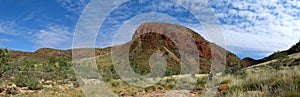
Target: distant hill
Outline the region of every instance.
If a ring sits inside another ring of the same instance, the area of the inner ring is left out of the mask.
[[[254,58],[247,57],[245,58],[243,58],[242,61],[244,61],[247,65],[248,66],[254,65],[259,63],[258,60],[252,59]]]
[[[260,63],[266,62],[272,60],[282,57],[293,54],[298,53],[300,52],[300,41],[294,45],[287,50],[274,52],[274,53],[264,58],[257,60],[250,58],[244,58],[243,60],[246,64],[247,62],[248,67],[250,65],[254,65]]]
[[[49,59],[51,57],[62,57],[66,58],[70,60],[72,59],[72,49],[66,50],[62,50],[50,48],[41,48],[33,52],[26,52],[22,51],[10,50],[10,55],[12,56],[10,56],[12,61],[16,61],[20,59],[27,58],[33,58],[41,61],[45,61]],[[96,48],[95,51],[95,56],[96,56],[104,54],[110,53],[110,48],[103,48],[105,49]],[[92,49],[90,48],[84,48],[87,49]],[[89,57],[93,57],[91,56],[86,56]],[[83,51],[82,53],[84,53]]]
[[[280,57],[287,55],[294,54],[295,53],[299,53],[300,51],[300,41],[287,50],[283,51],[279,51],[274,53],[269,56],[262,59],[258,60],[260,63],[263,62],[269,61],[277,58]]]

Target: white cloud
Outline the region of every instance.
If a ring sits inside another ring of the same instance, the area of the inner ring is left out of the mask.
[[[221,21],[224,34],[225,41],[227,46],[229,50],[235,53],[240,54],[250,53],[249,57],[250,56],[265,56],[275,51],[279,50],[283,50],[288,48],[295,43],[299,41],[300,35],[300,9],[300,1],[295,0],[285,2],[280,0],[268,1],[247,0],[243,1],[229,0],[225,0],[223,1],[208,1],[213,7],[216,15]],[[197,4],[201,1],[194,0],[190,0],[190,2],[181,0],[176,0],[180,3],[189,5],[192,5],[188,7],[199,10],[203,10],[200,14],[204,14],[203,16],[205,21],[210,21],[212,20],[208,17],[214,14],[205,14],[205,11],[211,11],[206,8],[207,4]],[[68,0],[58,0],[59,2],[63,1],[62,5],[70,11],[74,12],[78,12],[81,7],[75,8],[73,6],[84,5],[84,3],[78,3],[72,2]],[[210,40],[203,33],[201,26],[197,25],[187,24],[185,25],[195,30],[207,39]],[[161,7],[156,9],[163,10],[170,10],[171,3],[160,2]],[[115,19],[115,21],[111,20],[110,22],[113,24],[123,23],[120,19]],[[131,15],[131,12],[124,12],[120,11],[120,14],[124,14]],[[125,15],[121,15],[117,18],[126,18]],[[179,12],[184,11],[181,9],[175,9]],[[96,20],[90,19],[88,20],[92,22]],[[149,6],[147,7],[151,8],[154,6]]]
[[[0,21],[0,33],[4,34],[13,35],[17,34],[17,31],[15,29],[15,22],[6,22]]]
[[[51,26],[46,29],[40,30],[37,33],[36,31],[34,35],[31,39],[38,47],[42,47],[59,48],[71,48],[72,38],[72,34],[67,27],[61,26]]]
[[[75,0],[77,1],[71,0],[56,0],[57,2],[57,3],[61,4],[61,6],[67,9],[67,10],[76,14],[80,14],[84,8],[88,3],[90,0]]]
[[[263,1],[252,2],[240,1],[223,1],[227,3],[221,3],[211,2],[212,6],[216,7],[215,10],[217,17],[225,23],[222,25],[225,36],[226,43],[230,50],[234,52],[238,52],[241,48],[246,50],[243,51],[248,51],[248,53],[252,53],[251,51],[261,52],[265,56],[275,51],[288,49],[289,47],[299,41],[300,35],[299,26],[300,28],[300,10],[296,8],[300,8],[300,1],[290,2],[284,3],[280,1],[267,2]],[[256,56],[255,54],[251,56]]]

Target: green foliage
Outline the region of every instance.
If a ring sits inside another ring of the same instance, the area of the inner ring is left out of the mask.
[[[133,61],[130,65],[131,65],[131,67],[134,71],[134,72],[138,74],[143,75],[150,73],[150,69],[149,66],[146,66],[139,64],[138,63]]]
[[[20,73],[16,75],[14,81],[15,84],[19,87],[27,87],[31,90],[37,90],[42,89],[42,84],[40,83],[39,82],[37,78],[30,76],[28,76],[24,75]]]
[[[146,92],[156,91],[156,87],[154,86],[150,86],[145,88]]]
[[[12,67],[12,66],[9,61],[10,56],[9,51],[8,49],[0,49],[0,77],[2,77],[5,72],[13,68]]]
[[[65,79],[72,78],[74,76],[74,72],[72,66],[72,65],[68,59],[64,57],[54,57],[52,56],[48,58],[49,62],[48,63],[44,63],[42,66],[44,73],[44,74],[43,78],[47,80],[54,79],[62,80],[64,81]]]
[[[32,71],[33,68],[34,70],[35,65],[37,62],[37,60],[30,58],[25,58],[21,60],[19,65],[18,66],[19,70],[24,71]]]
[[[39,79],[33,78],[29,78],[28,80],[30,81],[26,84],[28,84],[27,87],[28,85],[28,89],[33,90],[39,90],[43,88],[42,85],[38,80]]]
[[[247,72],[244,70],[242,70],[242,64],[240,63],[238,63],[234,65],[231,65],[231,67],[227,67],[224,72],[226,74],[231,74],[237,76],[243,77],[247,75]]]
[[[175,84],[167,84],[165,88],[170,90],[174,88],[175,86]]]
[[[19,68],[20,72],[25,73],[28,78],[32,76],[33,74],[32,73],[34,70],[35,65],[37,62],[37,60],[30,58],[24,58],[24,60],[23,58],[18,66],[18,70]]]
[[[277,51],[278,52],[274,52],[272,56],[271,54],[271,59],[283,59],[287,57],[288,57],[288,53],[287,52],[283,52]]]
[[[168,67],[170,66],[166,67],[166,71],[165,75],[168,76],[180,74],[181,69],[180,66],[178,66]]]
[[[54,64],[43,63],[42,67],[44,72],[55,72],[55,68],[56,69]]]
[[[196,84],[197,85],[201,85],[206,84],[208,77],[201,77],[203,78],[198,78]]]
[[[57,62],[58,64],[58,66],[56,68],[57,72],[56,70],[56,75],[57,75],[64,80],[65,79],[66,79],[70,76],[68,74],[72,73],[71,72],[70,68],[71,68],[72,65],[71,64],[66,58],[58,58]]]
[[[119,79],[119,77],[115,70],[114,71],[114,66],[112,65],[108,67],[107,68],[104,72],[104,74],[102,74],[102,79],[106,82],[112,79]],[[99,66],[98,67],[99,69]]]
[[[15,76],[14,83],[19,87],[26,87],[29,80],[27,79],[29,79],[28,76],[23,76],[25,75],[17,74],[19,75]]]
[[[115,87],[119,86],[119,82],[113,82],[110,84],[114,87]]]
[[[202,78],[198,78],[195,86],[194,89],[198,90],[202,90],[204,88],[207,81],[208,77],[200,77]]]
[[[221,81],[220,85],[221,84],[227,84],[231,83],[231,80],[228,79],[226,80]]]

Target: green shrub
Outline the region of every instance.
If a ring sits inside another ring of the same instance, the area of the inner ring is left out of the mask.
[[[156,91],[156,87],[154,86],[150,86],[145,88],[146,92],[155,91]]]
[[[12,67],[12,66],[9,61],[10,56],[9,51],[8,49],[0,49],[0,77],[2,77],[5,72],[13,68]]]
[[[18,87],[27,87],[32,90],[37,90],[42,89],[42,85],[38,80],[37,78],[25,76],[21,74],[19,74],[15,77],[14,82]]]
[[[167,84],[165,88],[170,90],[171,89],[172,89],[176,86],[173,84]]]
[[[233,63],[232,62],[231,67],[227,67],[224,72],[226,74],[231,74],[237,76],[243,77],[247,75],[247,72],[244,70],[242,70],[243,64],[241,63]]]
[[[57,79],[57,78],[54,72],[45,72],[42,77],[44,80],[52,80]]]
[[[14,82],[18,87],[26,87],[29,80],[28,81],[28,76],[25,76],[21,74],[19,74],[15,77]]]
[[[28,86],[27,84],[28,88],[28,89],[33,90],[39,90],[43,88],[42,85],[38,80],[39,79],[34,78],[30,78],[28,84],[27,82]]]
[[[197,85],[202,85],[206,84],[208,77],[201,77],[203,78],[198,78],[196,84]]]
[[[271,56],[271,59],[283,59],[287,57],[288,57],[288,53],[287,52],[283,52],[277,51],[278,52],[274,52]]]
[[[182,67],[178,66],[168,67],[170,66],[166,67],[166,70],[165,75],[168,76],[180,74],[181,68]]]
[[[113,82],[110,84],[114,87],[115,87],[119,86],[119,82]]]

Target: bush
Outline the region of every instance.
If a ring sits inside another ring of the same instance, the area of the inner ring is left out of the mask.
[[[37,90],[42,89],[42,85],[38,80],[37,78],[25,76],[21,74],[19,74],[15,77],[14,82],[18,87],[27,87],[31,90]]]
[[[156,87],[154,86],[150,86],[145,88],[146,92],[156,91]]]
[[[42,84],[37,80],[39,79],[34,78],[30,78],[28,84],[27,82],[28,89],[33,90],[38,90],[42,89]]]
[[[170,89],[169,90],[174,88],[176,86],[173,84],[167,84],[166,87],[166,89]]]
[[[28,76],[24,76],[20,74],[19,74],[15,77],[14,82],[18,87],[26,87],[28,82]]]
[[[198,78],[196,84],[197,85],[202,85],[206,84],[208,77],[201,77],[203,78]]]
[[[114,87],[115,87],[119,86],[119,82],[112,82],[111,86],[112,85]]]

